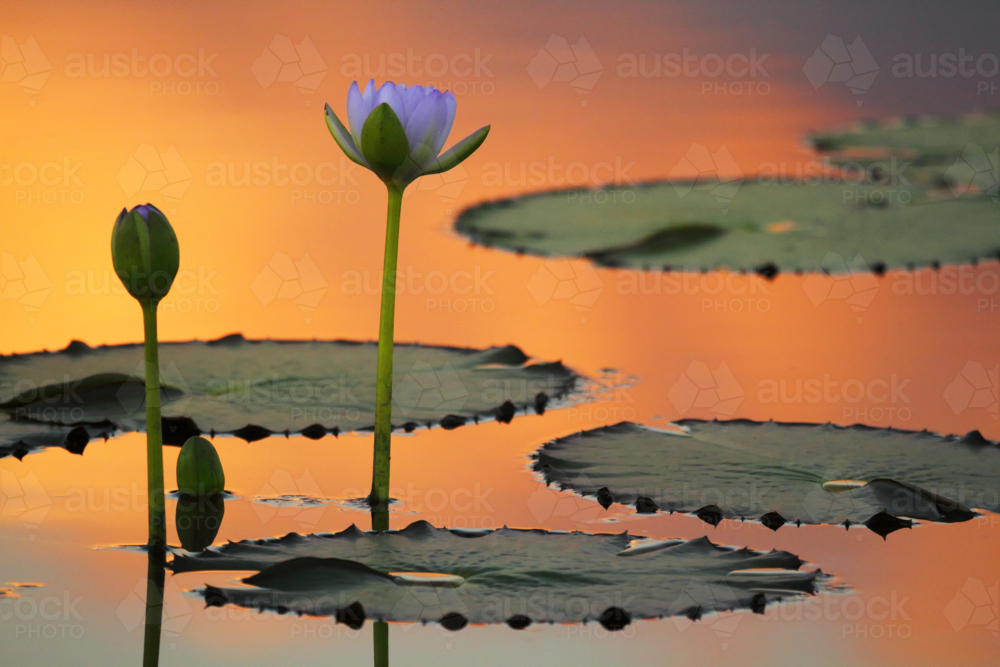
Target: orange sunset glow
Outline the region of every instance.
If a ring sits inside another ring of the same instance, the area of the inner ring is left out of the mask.
[[[923,3],[659,2],[232,3],[13,0],[0,6],[3,70],[0,80],[0,401],[14,401],[38,352],[144,342],[142,311],[114,272],[110,239],[118,213],[149,202],[165,214],[181,247],[179,272],[157,311],[160,342],[213,341],[234,333],[250,339],[378,342],[386,229],[386,185],[344,154],[324,122],[324,104],[347,124],[349,86],[391,81],[452,91],[458,109],[445,148],[489,124],[484,144],[452,170],[418,178],[403,192],[395,305],[395,342],[476,350],[513,345],[536,363],[559,361],[578,378],[572,393],[535,414],[532,393],[516,397],[514,421],[467,415],[461,428],[398,428],[407,418],[394,406],[389,528],[400,531],[418,520],[447,529],[534,529],[691,540],[798,556],[802,572],[822,571],[812,595],[760,587],[761,610],[741,604],[685,614],[641,613],[617,632],[600,623],[538,622],[522,631],[474,621],[456,633],[439,623],[370,614],[359,628],[333,616],[206,604],[205,586],[245,590],[257,568],[165,573],[158,659],[162,664],[602,664],[999,664],[1000,525],[994,500],[960,523],[920,518],[884,539],[856,521],[806,521],[771,531],[753,517],[706,523],[686,510],[644,513],[551,483],[532,458],[545,442],[623,422],[669,431],[676,420],[747,420],[864,426],[985,439],[978,474],[996,469],[1000,348],[1000,214],[994,189],[953,195],[992,197],[996,228],[973,261],[905,264],[848,276],[852,297],[839,276],[782,269],[774,276],[724,267],[684,272],[595,261],[477,243],[454,229],[461,212],[485,203],[565,188],[571,197],[623,192],[641,196],[649,182],[702,178],[698,150],[716,156],[712,177],[750,187],[761,173],[792,181],[831,165],[807,140],[813,132],[903,118],[997,118],[997,7],[985,2],[972,12]],[[22,449],[0,429],[0,665],[138,664],[150,632],[147,587],[147,438],[143,410],[99,434],[88,417],[86,451],[63,445]],[[213,544],[374,528],[367,508],[375,427],[305,438],[306,415],[254,439],[200,421],[225,470],[225,516]],[[186,555],[176,521],[179,446],[164,446],[168,558]],[[830,74],[816,86],[814,65],[831,38],[850,47],[854,73],[847,84]],[[899,54],[935,55],[935,76],[906,76]],[[947,54],[969,54],[972,76],[944,76]],[[796,234],[802,221],[777,214],[767,233]],[[796,476],[793,458],[764,464],[759,473]],[[916,183],[927,166],[913,148],[903,172]],[[995,135],[980,147],[997,183]],[[45,371],[58,383],[79,380],[68,366]],[[961,238],[964,220],[942,214],[941,224]],[[879,74],[863,79],[861,46]],[[210,368],[211,372],[245,379],[250,370]],[[913,468],[933,479],[939,459]],[[0,419],[22,427],[9,402]],[[128,364],[145,369],[140,344]],[[566,459],[597,479],[602,470]],[[489,561],[488,573],[517,564]],[[900,245],[924,241],[903,231]],[[705,400],[709,389],[729,402]]]

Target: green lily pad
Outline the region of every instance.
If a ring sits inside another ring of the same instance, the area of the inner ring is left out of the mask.
[[[237,335],[210,342],[160,343],[161,396],[165,443],[178,445],[201,432],[231,433],[252,441],[274,433],[300,433],[312,437],[374,428],[376,344],[345,341],[249,341]],[[90,438],[108,430],[141,430],[145,428],[145,397],[143,349],[141,344],[92,348],[74,342],[66,351],[0,356],[0,411],[8,416],[0,422],[0,455],[61,443],[71,428],[83,427]],[[438,424],[447,429],[488,418],[509,422],[519,409],[542,413],[550,400],[564,397],[572,391],[578,376],[560,363],[535,363],[514,345],[483,350],[399,344],[395,345],[393,412],[394,427],[408,430]]]
[[[996,149],[1000,135],[1000,114],[994,113],[985,115],[973,115],[957,118],[924,117],[912,118],[896,118],[885,121],[860,123],[844,128],[814,133],[808,137],[810,142],[817,150],[831,153],[834,161],[839,163],[854,162],[862,163],[885,160],[893,157],[912,162],[915,166],[950,165],[964,153],[970,145],[978,146],[988,153]]]
[[[831,255],[866,265],[878,274],[888,268],[962,264],[988,257],[1000,257],[1000,208],[992,197],[974,193],[931,189],[914,183],[877,185],[824,182],[810,183],[761,178],[723,183],[656,182],[634,187],[617,187],[591,191],[553,191],[480,204],[461,212],[455,224],[456,230],[479,244],[540,256],[588,258],[603,266],[672,270],[711,270],[719,268],[758,272],[770,278],[780,271],[826,271]]]
[[[596,621],[618,630],[633,619],[685,615],[695,619],[704,613],[744,609],[762,612],[766,602],[816,591],[819,571],[798,571],[803,562],[789,552],[765,552],[716,546],[707,539],[658,541],[621,534],[556,533],[539,530],[446,530],[419,520],[401,531],[364,533],[353,527],[336,534],[300,536],[293,533],[283,538],[230,543],[194,556],[177,556],[172,563],[173,571],[238,570],[259,571],[243,581],[251,586],[203,589],[207,602],[324,616],[358,624],[365,618],[404,622],[439,622],[451,629],[473,624],[506,623],[519,628],[538,622],[570,623]]]
[[[907,522],[892,521],[901,518],[946,522],[966,521],[976,515],[970,508],[1000,511],[1000,447],[975,431],[964,437],[883,428],[766,422],[685,420],[678,422],[684,433],[659,430],[624,422],[547,442],[536,454],[534,467],[548,482],[598,499],[606,508],[612,502],[636,506],[639,511],[691,512],[713,524],[726,519],[757,519],[776,529],[787,522],[799,524],[866,524],[881,535],[886,526],[903,527]]]

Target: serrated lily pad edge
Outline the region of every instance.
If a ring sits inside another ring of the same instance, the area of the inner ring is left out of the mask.
[[[584,531],[552,531],[536,528],[512,528],[505,525],[500,528],[480,529],[446,528],[436,529],[425,520],[416,520],[404,528],[385,531],[362,531],[354,523],[338,533],[320,533],[304,536],[294,531],[281,537],[248,539],[210,547],[197,555],[175,550],[173,559],[167,566],[175,575],[217,570],[213,568],[200,569],[186,564],[223,557],[226,551],[234,547],[252,544],[256,546],[300,541],[311,538],[324,539],[355,539],[367,536],[383,535],[418,536],[434,530],[445,530],[461,538],[474,539],[499,530],[529,533],[566,534],[599,537],[623,537],[633,540],[650,539],[640,535],[630,535],[627,530],[617,533],[592,533]],[[807,593],[796,591],[760,590],[746,607],[741,604],[731,608],[710,609],[710,614],[750,612],[763,615],[767,604],[804,597]],[[222,606],[229,604],[283,615],[289,611],[280,607],[271,608],[228,599],[224,588],[206,584],[190,591],[203,597],[207,606]],[[622,630],[634,620],[661,620],[668,617],[663,615],[634,615],[626,609],[612,606],[607,608],[596,621],[608,631]],[[360,629],[367,617],[363,606],[356,602],[322,613],[305,612],[304,615],[318,618],[329,617],[354,629]],[[812,591],[809,595],[832,590],[837,576],[825,572],[819,568],[803,571],[801,566],[811,564],[795,554],[784,552],[798,560],[797,566],[787,571],[811,574]],[[702,544],[728,552],[746,551],[756,555],[775,553],[779,550],[762,551],[750,548],[716,544],[706,536],[680,541],[676,544]],[[433,622],[451,631],[461,630],[471,624],[461,614],[450,612]],[[512,629],[521,630],[533,624],[533,620],[525,616],[515,615],[503,622]],[[702,619],[702,608],[694,608],[684,614],[691,622]],[[261,595],[266,595],[267,588],[260,588]],[[387,619],[371,617],[374,622]],[[485,626],[485,623],[471,623],[476,626]],[[626,550],[616,555],[629,555]],[[400,622],[407,624],[428,621]]]
[[[554,485],[562,491],[568,491],[586,498],[592,497],[607,508],[611,503],[635,507],[637,513],[655,514],[662,511],[650,499],[641,497],[633,503],[623,503],[615,498],[615,494],[605,486],[593,493],[578,491],[571,482],[554,475],[552,469],[539,463],[539,454],[546,446],[583,435],[591,435],[626,427],[636,427],[676,437],[689,437],[685,432],[690,424],[750,425],[759,426],[766,424],[794,427],[820,427],[825,426],[840,430],[877,430],[905,434],[917,435],[921,434],[941,438],[942,442],[960,443],[972,446],[1000,448],[1000,443],[989,440],[982,436],[979,430],[972,430],[964,436],[934,432],[929,430],[902,429],[894,427],[874,427],[863,424],[844,425],[832,423],[762,421],[740,418],[728,420],[679,419],[671,424],[680,428],[679,432],[626,421],[572,433],[546,442],[528,457],[533,462],[531,468],[547,486]],[[755,516],[748,515],[733,519],[724,516],[715,504],[703,507],[686,510],[667,509],[668,514],[680,513],[696,517],[715,527],[722,521],[757,522],[776,531],[786,523],[797,527],[812,525],[838,525],[849,529],[853,526],[862,525],[885,537],[880,531],[889,522],[897,527],[910,527],[917,521],[896,517],[883,511],[860,523],[853,523],[849,520],[838,524],[810,524],[797,520],[792,523],[774,511]]]
[[[569,254],[540,252],[521,246],[508,246],[496,242],[502,238],[485,234],[474,223],[475,219],[492,208],[509,208],[537,198],[565,195],[628,192],[669,185],[694,187],[704,185],[708,181],[652,179],[628,184],[613,184],[604,186],[555,188],[470,204],[459,211],[452,226],[453,230],[472,244],[491,249],[495,248],[521,256],[525,255],[547,259],[558,258],[574,260],[586,260],[602,268],[621,268],[603,264],[598,259],[608,249],[597,249],[587,253]],[[873,275],[882,276],[888,271],[917,271],[927,269],[939,270],[944,266],[975,266],[982,262],[1000,262],[1000,245],[995,249],[970,257],[964,262],[956,263],[933,261],[918,265],[912,263],[904,267],[887,267],[883,261],[873,261],[867,267]],[[772,262],[765,262],[752,267],[703,266],[697,272],[725,271],[743,275],[753,273],[771,281],[783,270]],[[694,269],[673,268],[669,266],[657,267],[650,266],[641,268],[625,266],[623,270],[657,272],[695,272]],[[783,271],[797,276],[813,274],[824,275],[830,272],[820,267],[805,271],[802,267]],[[754,180],[754,175],[745,175],[742,180],[746,182]],[[857,272],[852,268],[851,273]]]
[[[471,422],[477,425],[482,422],[497,421],[508,424],[516,415],[542,414],[548,409],[565,407],[562,402],[574,393],[578,382],[585,380],[584,376],[557,361],[540,363],[557,364],[566,370],[567,380],[553,396],[542,394],[536,396],[534,402],[517,405],[508,400],[496,408],[470,415],[446,415],[436,422],[418,423],[410,421],[393,425],[393,431],[410,433],[421,427],[452,430]],[[108,420],[62,424],[23,420],[49,430],[41,433],[37,443],[27,442],[20,438],[12,442],[0,444],[0,459],[12,456],[21,461],[25,455],[51,447],[64,447],[72,453],[82,454],[88,441],[96,439],[107,439],[123,433],[133,432]],[[249,443],[275,436],[302,436],[316,441],[330,434],[337,438],[342,433],[366,433],[374,430],[374,425],[342,432],[337,426],[329,429],[319,424],[314,424],[297,431],[275,431],[250,423],[232,431],[202,430],[190,417],[163,417],[164,445],[181,446],[189,437],[201,435],[238,437]],[[213,340],[166,341],[160,344],[165,346],[198,343],[209,345],[251,344],[268,342],[281,344],[324,343],[348,345],[375,345],[378,341],[361,341],[345,339],[322,340],[272,339],[248,339],[239,334],[230,334]],[[93,346],[74,339],[62,350],[44,350],[26,353],[0,354],[0,363],[40,355],[62,354],[76,356],[107,348],[141,348],[143,343],[133,343]],[[480,353],[486,350],[456,346],[413,343],[395,343],[400,347],[415,347],[469,353]],[[62,438],[57,441],[61,429]],[[0,410],[0,419],[5,414]]]

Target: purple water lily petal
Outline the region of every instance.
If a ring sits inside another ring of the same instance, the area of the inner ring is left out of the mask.
[[[424,100],[426,96],[433,88],[416,85],[409,87],[404,96],[404,113],[406,116],[406,120],[401,119],[405,127],[407,122],[418,105]]]
[[[435,90],[428,94],[411,115],[405,129],[410,148],[411,157],[418,165],[422,166],[436,157],[435,146],[443,144],[444,139],[440,137],[447,120],[447,109],[445,100],[442,94]]]
[[[443,93],[441,105],[443,105],[445,117],[441,128],[435,137],[433,148],[433,156],[437,157],[440,153],[451,131],[454,121],[457,109],[457,102],[454,94],[450,92]]]
[[[405,92],[405,85],[402,91],[393,82],[385,82],[377,91],[372,109],[384,103],[389,105],[400,120],[401,124],[404,122],[404,114],[402,93]]]
[[[356,81],[351,86],[348,93],[347,106],[347,118],[350,130],[356,144],[360,145],[360,138],[361,132],[364,122],[371,111],[371,108],[364,98],[360,90]],[[368,87],[372,87],[371,82]]]

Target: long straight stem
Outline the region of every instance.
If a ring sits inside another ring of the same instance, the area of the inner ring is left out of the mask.
[[[374,650],[374,667],[389,667],[389,627],[386,621],[375,621],[373,630]]]
[[[391,183],[387,187],[388,193],[387,220],[382,285],[382,292],[378,350],[376,400],[376,414],[372,488],[369,500],[372,507],[373,530],[388,530],[388,495],[390,474],[391,413],[394,322],[395,292],[402,191]]]
[[[165,574],[165,554],[150,552],[148,561],[145,622],[144,634],[143,667],[157,667],[159,663],[160,643],[161,639]]]
[[[147,485],[148,495],[149,549],[160,550],[164,548],[166,543],[166,533],[163,460],[162,455],[162,437],[157,328],[157,302],[151,300],[143,305],[144,331],[147,450]]]

